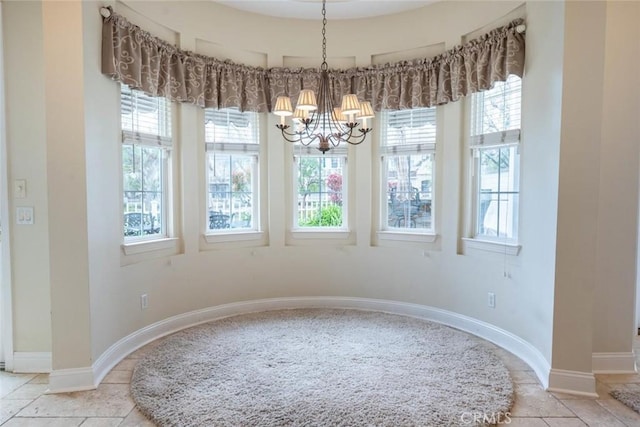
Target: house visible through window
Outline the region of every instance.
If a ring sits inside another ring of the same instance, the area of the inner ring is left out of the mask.
[[[519,185],[520,156],[519,152],[521,108],[521,78],[511,75],[506,82],[497,82],[492,89],[474,94],[471,98],[471,130],[470,145],[473,158],[472,164],[474,181],[474,237],[512,241],[517,241],[518,231]]]
[[[206,169],[207,195],[206,229],[212,233],[225,233],[239,231],[257,231],[259,227],[258,212],[259,193],[258,170],[260,152],[259,148],[258,114],[251,112],[241,112],[236,109],[205,109]]]
[[[168,224],[167,219],[169,196],[170,155],[172,146],[171,121],[171,105],[165,98],[149,96],[140,91],[134,90],[123,84],[121,90],[122,161],[123,193],[123,233],[125,241],[154,239],[168,236]]]
[[[344,146],[331,149],[327,154],[322,154],[314,148],[296,146],[294,160],[295,173],[294,194],[295,198],[294,229],[347,229],[347,206],[348,202],[346,190],[347,176],[347,150]]]
[[[399,231],[419,233],[433,232],[434,228],[433,217],[434,199],[433,194],[436,135],[436,108],[420,108],[404,110],[383,112],[381,123],[381,150],[382,171],[381,182],[382,187],[381,226],[382,231]]]

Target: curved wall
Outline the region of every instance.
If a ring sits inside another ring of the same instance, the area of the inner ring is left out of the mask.
[[[351,151],[350,172],[352,192],[350,202],[355,211],[355,245],[322,241],[292,241],[287,238],[287,207],[291,205],[286,170],[290,165],[289,149],[274,130],[274,118],[265,116],[263,134],[269,163],[262,176],[267,182],[267,226],[270,242],[263,247],[201,250],[202,170],[193,166],[205,164],[198,130],[203,117],[196,107],[181,105],[179,131],[182,253],[124,266],[120,266],[118,204],[107,205],[104,200],[118,200],[119,189],[114,171],[118,170],[118,85],[92,71],[86,73],[93,101],[87,99],[89,114],[101,117],[101,132],[88,145],[89,239],[93,361],[116,341],[145,326],[182,313],[234,302],[268,298],[325,296],[369,298],[407,302],[444,309],[496,325],[528,341],[549,361],[554,260],[553,249],[555,234],[553,210],[547,218],[529,217],[532,193],[555,205],[553,161],[544,175],[533,167],[539,152],[557,151],[558,140],[551,125],[542,146],[527,148],[523,154],[522,251],[518,257],[471,250],[463,255],[459,247],[463,220],[465,152],[462,148],[464,120],[462,102],[440,107],[438,114],[443,127],[438,143],[438,241],[433,244],[375,245],[376,187],[377,164],[372,149],[378,136]],[[288,20],[253,15],[208,2],[131,2],[113,3],[114,9],[145,29],[188,50],[258,66],[316,66],[320,56],[319,22]],[[349,21],[331,21],[329,5],[327,33],[330,66],[342,67],[392,61],[439,53],[526,12],[520,2],[442,2],[411,12],[388,17]],[[537,103],[526,120],[557,121],[553,96]],[[543,71],[528,65],[534,84],[525,83],[524,103],[530,102],[529,93],[552,90],[534,83]],[[487,308],[487,291],[496,293],[496,309]],[[528,64],[538,64],[534,57],[555,54],[529,51]],[[148,293],[149,308],[141,312],[138,298]],[[533,27],[526,38],[540,37],[543,30]],[[554,13],[549,5],[541,17]]]
[[[464,148],[464,101],[438,107],[440,131],[437,152],[436,212],[438,240],[434,243],[376,242],[378,160],[374,155],[379,133],[364,144],[349,150],[350,208],[354,220],[352,241],[296,240],[289,237],[287,219],[291,199],[288,174],[292,152],[278,134],[273,117],[264,114],[262,131],[266,159],[261,178],[266,185],[264,221],[269,243],[260,247],[207,246],[202,238],[204,203],[204,150],[201,133],[202,111],[190,105],[178,106],[179,125],[177,129],[179,252],[139,262],[124,261],[121,251],[119,86],[100,73],[101,28],[100,3],[77,1],[46,7],[28,2],[6,2],[6,20],[28,14],[30,26],[7,32],[7,40],[34,54],[33,67],[21,68],[17,49],[8,49],[7,68],[7,90],[12,178],[26,178],[36,188],[55,185],[55,189],[86,193],[86,209],[75,208],[73,219],[86,217],[88,235],[71,244],[61,231],[74,233],[71,219],[48,224],[44,215],[34,229],[15,227],[13,252],[16,352],[45,352],[52,348],[54,372],[90,366],[119,341],[151,325],[182,314],[236,302],[292,297],[349,297],[411,303],[453,312],[500,328],[532,345],[546,361],[551,361],[562,83],[564,5],[560,2],[440,2],[397,16],[350,21],[331,20],[329,4],[327,29],[329,66],[342,67],[395,61],[437,54],[510,20],[512,11],[527,18],[527,61],[523,92],[523,126],[520,234],[522,249],[518,257],[463,248],[467,152]],[[318,66],[320,57],[320,23],[256,16],[204,1],[106,2],[132,22],[182,48],[243,63],[262,66]],[[39,82],[55,87],[53,69],[64,69],[68,58],[47,55],[48,69],[39,63],[43,45],[60,48],[63,37],[54,32],[41,34],[42,21],[57,23],[60,15],[74,23],[73,31],[83,43],[67,54],[82,67],[83,84],[69,97],[51,97]],[[33,122],[14,113],[30,106],[48,120],[63,119],[66,131],[85,137],[64,145],[60,126],[29,133]],[[37,219],[48,210],[62,214],[70,199],[47,191],[24,202],[35,206]],[[48,171],[26,167],[29,154],[19,155],[23,139],[34,146],[30,155],[47,156]],[[29,260],[44,248],[42,267],[39,280]],[[39,304],[29,304],[22,290],[38,287],[38,292],[28,296]],[[487,292],[496,294],[496,308],[487,308]],[[140,310],[140,294],[148,294],[149,309]],[[88,263],[88,269],[73,269],[76,259]],[[86,182],[68,171],[85,170]],[[17,89],[34,92],[26,101]],[[84,109],[66,108],[84,102]],[[91,330],[87,332],[85,318],[90,317]],[[52,258],[57,268],[45,265]]]
[[[379,134],[350,152],[349,200],[353,223],[352,238],[346,241],[293,239],[288,232],[291,150],[276,133],[274,117],[263,116],[264,165],[260,175],[265,185],[263,222],[268,244],[258,247],[207,244],[200,235],[204,225],[204,151],[201,132],[202,112],[191,105],[179,106],[176,138],[179,251],[173,255],[161,252],[146,262],[121,255],[119,87],[100,73],[101,21],[98,2],[31,2],[3,0],[3,16],[8,180],[26,179],[26,199],[9,198],[9,213],[19,206],[34,206],[35,225],[16,225],[12,217],[2,219],[11,236],[11,280],[12,308],[14,360],[7,359],[7,368],[23,372],[53,372],[49,383],[57,389],[94,386],[97,371],[127,352],[121,344],[177,319],[253,301],[323,298],[384,301],[388,304],[415,304],[428,312],[442,312],[499,330],[528,347],[549,373],[549,388],[594,394],[595,373],[634,371],[632,347],[638,212],[638,90],[621,78],[640,70],[640,58],[625,53],[637,48],[640,5],[633,2],[527,2],[522,9],[527,21],[527,56],[523,92],[520,228],[521,253],[516,257],[464,248],[461,239],[466,228],[468,151],[464,149],[464,101],[438,108],[438,120],[442,125],[437,147],[436,214],[438,240],[432,244],[376,242],[378,160],[374,154]],[[318,66],[320,31],[301,31],[319,23],[253,16],[206,1],[125,1],[110,4],[136,24],[183,48],[258,66]],[[518,3],[474,2],[441,2],[399,16],[344,22],[328,20],[328,52],[331,66],[345,67],[432,55],[495,27]],[[486,307],[487,291],[496,293],[496,309]],[[141,311],[139,301],[142,293],[149,295],[149,309]]]

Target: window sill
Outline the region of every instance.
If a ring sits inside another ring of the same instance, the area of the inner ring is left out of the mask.
[[[516,243],[509,243],[500,241],[484,240],[476,238],[462,238],[465,251],[468,249],[474,249],[514,256],[518,256],[522,246]]]
[[[378,239],[382,241],[390,240],[395,241],[417,242],[424,243],[432,243],[436,241],[439,235],[432,233],[420,233],[410,232],[388,231],[379,231],[377,234]]]
[[[322,229],[310,230],[296,229],[291,231],[291,237],[295,239],[347,239],[351,236],[351,232],[347,230],[342,230],[333,228],[335,229]]]
[[[141,241],[125,243],[121,245],[123,251],[125,255],[133,255],[157,251],[177,248],[178,238],[163,238],[161,239],[146,241]]]
[[[205,242],[211,244],[218,243],[235,242],[258,241],[262,241],[264,237],[264,232],[260,231],[255,231],[232,232],[208,233],[203,235]]]

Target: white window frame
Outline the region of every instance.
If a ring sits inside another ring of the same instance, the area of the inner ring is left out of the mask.
[[[165,128],[156,132],[145,132],[133,124],[131,129],[124,129],[124,123],[121,123],[122,133],[120,155],[120,207],[124,198],[123,162],[122,153],[124,145],[131,145],[134,150],[138,147],[158,147],[162,153],[162,177],[161,188],[162,200],[160,213],[162,233],[157,234],[134,236],[127,236],[121,235],[121,247],[125,256],[136,255],[152,252],[163,251],[162,254],[171,254],[177,252],[177,240],[174,236],[173,217],[173,175],[174,157],[172,153],[174,146],[173,137],[175,110],[170,102],[162,97],[155,100],[159,108],[166,108]],[[123,106],[123,92],[128,89],[137,96],[150,97],[141,92],[122,84],[120,92],[120,105]],[[120,230],[124,230],[124,213],[122,213]]]
[[[293,146],[292,177],[292,202],[291,206],[292,218],[291,232],[293,237],[300,239],[345,239],[350,236],[349,205],[350,198],[348,188],[349,187],[348,148],[342,145],[338,146],[323,154],[314,147],[310,146],[306,147],[297,144]],[[299,159],[303,157],[324,158],[330,161],[333,157],[342,159],[342,225],[338,227],[320,226],[316,227],[310,226],[298,226],[298,187]]]
[[[205,165],[204,179],[205,185],[203,220],[203,238],[207,244],[226,244],[239,241],[241,246],[247,245],[254,246],[257,241],[262,241],[265,235],[262,230],[261,209],[262,192],[260,174],[261,169],[263,144],[261,144],[260,129],[261,122],[259,114],[254,112],[241,112],[236,109],[231,108],[227,109],[204,109],[204,128],[210,120],[212,114],[226,115],[227,123],[231,123],[235,115],[246,114],[248,120],[252,122],[253,133],[248,137],[249,141],[242,142],[229,140],[234,137],[222,133],[209,135],[204,131],[205,149],[204,161]],[[210,214],[209,197],[209,156],[222,155],[252,156],[254,158],[251,178],[252,198],[251,214],[252,218],[252,226],[248,228],[227,228],[209,229]]]
[[[518,108],[518,115],[513,125],[505,126],[498,126],[490,132],[483,133],[484,129],[478,129],[482,125],[485,103],[485,96],[491,96],[492,90],[476,93],[471,96],[469,102],[469,123],[468,142],[470,158],[469,166],[470,170],[470,202],[469,237],[462,238],[466,249],[476,249],[510,255],[517,255],[521,248],[519,241],[520,174],[521,161],[520,156],[521,138],[522,96],[522,80],[516,76],[510,76],[508,81],[520,80],[520,89],[504,95],[508,97],[516,96],[517,101],[509,101]],[[483,150],[506,149],[513,150],[510,154],[510,162],[509,173],[512,174],[515,188],[509,188],[492,193],[500,199],[502,195],[517,195],[517,201],[507,203],[507,218],[503,221],[499,215],[503,214],[500,201],[496,207],[498,218],[498,229],[502,223],[510,225],[513,231],[512,236],[492,236],[480,233],[479,213],[481,201],[481,162]],[[502,85],[505,83],[499,82],[495,85]]]
[[[431,107],[435,126],[433,133],[420,135],[414,140],[402,145],[387,145],[387,132],[390,115],[396,110],[381,111],[379,147],[378,151],[380,163],[379,186],[379,222],[377,236],[380,241],[397,241],[427,243],[435,242],[438,236],[437,231],[437,174],[438,167],[436,151],[440,125],[438,108]],[[387,157],[398,155],[420,155],[426,153],[432,155],[431,176],[430,228],[397,228],[388,226],[388,172]],[[404,110],[409,114],[413,114],[412,110]]]

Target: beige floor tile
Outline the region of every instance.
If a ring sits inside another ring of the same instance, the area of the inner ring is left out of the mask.
[[[515,370],[510,372],[512,379],[514,383],[530,383],[537,384],[539,383],[538,379],[533,371],[529,370]]]
[[[597,399],[597,403],[606,409],[610,412],[617,418],[621,421],[628,426],[640,426],[640,414],[639,414],[630,408],[615,399],[611,398],[612,399],[598,400]]]
[[[127,358],[132,359],[138,359],[144,357],[146,353],[152,350],[162,343],[164,339],[159,339],[151,342],[147,344],[135,351],[130,354],[129,354]]]
[[[4,399],[20,399],[27,400],[25,399],[33,400],[37,398],[41,395],[46,392],[49,387],[49,384],[38,384],[28,383],[21,386],[3,398]]]
[[[129,392],[129,384],[102,384],[95,390],[80,392],[42,395],[19,412],[18,416],[31,417],[124,417],[129,414],[134,405]]]
[[[149,419],[147,419],[135,406],[128,416],[127,416],[119,427],[156,427]]]
[[[2,371],[0,374],[0,398],[4,397],[15,390],[19,387],[33,379],[37,375],[33,374],[15,374]]]
[[[507,425],[511,427],[548,427],[546,423],[540,418],[535,418],[529,417],[527,418],[510,418],[509,422],[504,421],[503,425]]]
[[[597,381],[596,384],[596,391],[598,395],[598,399],[602,400],[605,399],[613,399],[609,394],[611,390],[610,386],[606,384],[599,381]]]
[[[140,359],[129,358],[125,358],[114,367],[113,370],[117,370],[132,371],[139,360]]]
[[[564,404],[589,426],[596,427],[625,427],[625,425],[616,418],[613,414],[593,400],[567,400],[563,401]]]
[[[578,418],[544,418],[544,420],[548,426],[553,427],[583,427],[588,425]]]
[[[123,418],[87,418],[85,422],[80,427],[116,427],[121,425]]]
[[[78,427],[86,418],[25,418],[17,417],[9,420],[3,427]]]
[[[502,360],[505,365],[510,371],[525,370],[531,370],[531,367],[519,358],[506,350],[499,348],[495,350],[495,354]]]
[[[47,374],[37,374],[33,379],[29,381],[29,383],[34,384],[49,384],[49,375]]]
[[[640,383],[640,374],[596,374],[596,379],[601,382],[607,384],[633,383]]]
[[[570,411],[558,400],[550,393],[545,392],[539,384],[515,384],[516,397],[514,406],[511,411],[513,417],[572,417],[575,415]]]
[[[103,384],[110,384],[108,383],[117,384],[129,384],[132,376],[132,371],[120,370],[111,370],[105,377],[102,381]]]
[[[0,425],[6,421],[16,414],[23,408],[33,401],[31,400],[8,400],[2,399],[0,402]]]
[[[561,401],[568,400],[586,400],[590,399],[595,400],[599,398],[596,396],[587,396],[583,395],[571,394],[559,392],[550,392],[550,394],[554,396],[557,399]]]

